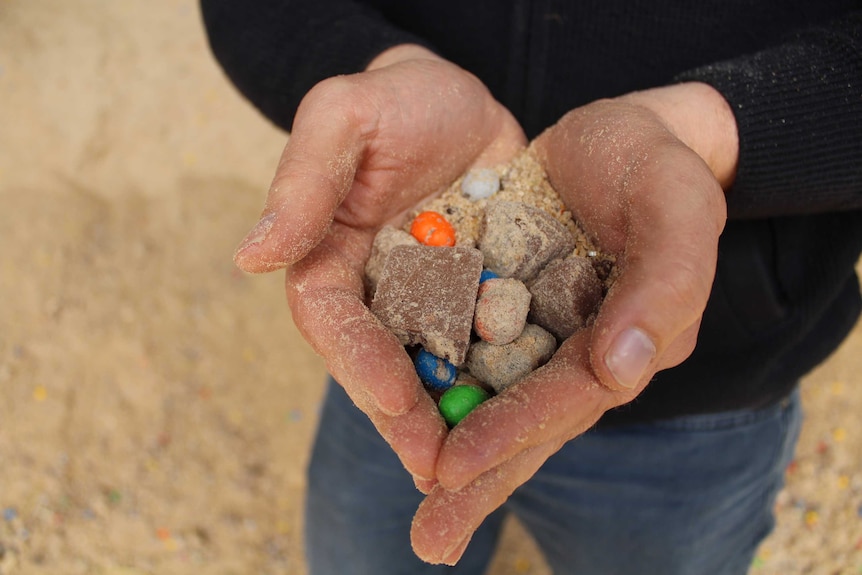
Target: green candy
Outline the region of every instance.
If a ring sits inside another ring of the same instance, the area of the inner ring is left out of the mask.
[[[450,427],[454,427],[468,414],[480,404],[491,396],[485,390],[480,387],[473,385],[457,385],[450,388],[444,393],[440,399],[438,407],[440,412],[444,419]]]

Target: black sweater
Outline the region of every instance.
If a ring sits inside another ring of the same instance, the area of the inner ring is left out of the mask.
[[[720,241],[717,274],[694,354],[680,366],[661,372],[635,402],[606,414],[601,424],[643,421],[676,415],[760,406],[786,395],[799,378],[829,355],[852,328],[862,306],[854,266],[862,249],[862,0],[702,0],[588,0],[567,2],[548,0],[254,0],[200,0],[213,51],[238,89],[272,121],[288,131],[300,99],[316,82],[333,75],[360,71],[381,51],[399,43],[420,43],[476,74],[516,117],[531,139],[573,107],[601,98],[684,80],[708,82],[723,94],[734,110],[741,140],[737,178],[727,195],[730,220]]]

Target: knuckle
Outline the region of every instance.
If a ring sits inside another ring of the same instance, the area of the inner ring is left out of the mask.
[[[311,88],[302,100],[303,104],[330,107],[337,107],[342,106],[349,102],[352,94],[356,87],[356,82],[348,76],[333,76],[325,79],[319,82]]]
[[[657,279],[657,287],[663,300],[669,302],[670,307],[675,311],[674,315],[684,319],[687,325],[701,317],[705,308],[711,288],[712,274],[705,274],[703,270],[689,262],[677,261],[668,267],[662,275]]]
[[[518,406],[512,417],[510,429],[515,430],[515,440],[523,449],[539,442],[538,435],[545,430],[549,422],[549,416],[547,409],[539,406],[540,402],[534,401],[527,389],[527,382],[522,382],[507,390],[508,399]]]
[[[363,106],[367,99],[363,85],[355,76],[336,76],[322,80],[310,89],[301,101],[297,111],[297,122],[310,121],[317,121],[338,122],[345,126],[359,128],[363,123],[364,110],[369,106]]]

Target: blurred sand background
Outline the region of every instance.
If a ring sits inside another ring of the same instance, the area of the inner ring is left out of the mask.
[[[303,574],[301,513],[305,466],[324,377],[323,365],[296,333],[283,298],[280,274],[252,278],[235,271],[230,258],[235,244],[256,219],[285,138],[237,95],[209,55],[195,0],[0,0],[0,559],[0,575]],[[808,417],[799,450],[778,505],[779,526],[752,565],[752,574],[862,574],[862,444],[859,421],[862,410],[862,332],[859,327],[842,349],[804,383]],[[491,574],[548,574],[530,540],[511,522]]]

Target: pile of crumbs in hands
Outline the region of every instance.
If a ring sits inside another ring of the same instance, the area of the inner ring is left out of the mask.
[[[469,171],[438,198],[422,206],[403,229],[386,226],[376,236],[366,268],[366,286],[372,312],[408,348],[420,379],[437,402],[447,425],[454,426],[482,401],[506,389],[548,361],[565,338],[591,324],[615,275],[615,260],[594,245],[551,186],[533,151],[528,148],[505,167]]]

